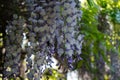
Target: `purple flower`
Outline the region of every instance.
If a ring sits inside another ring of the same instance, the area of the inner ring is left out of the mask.
[[[68,66],[70,70],[73,70],[74,68],[72,64],[67,64],[70,66]]]
[[[69,57],[68,59],[68,63],[73,63],[73,61],[72,57]]]
[[[79,55],[77,55],[78,62],[80,60],[82,60],[81,56]]]

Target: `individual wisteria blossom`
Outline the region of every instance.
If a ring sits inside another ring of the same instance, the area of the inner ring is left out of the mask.
[[[16,49],[20,49],[17,46],[21,47],[22,41],[26,36],[27,41],[26,45],[24,47],[26,52],[27,70],[26,69],[27,76],[30,80],[33,79],[39,79],[42,73],[44,72],[42,66],[52,66],[49,64],[54,62],[51,59],[51,57],[55,57],[58,61],[61,66],[68,70],[72,70],[75,68],[74,64],[83,58],[80,57],[82,45],[84,35],[78,33],[81,31],[79,30],[80,26],[79,27],[78,22],[81,18],[82,13],[81,12],[76,6],[79,5],[74,1],[76,0],[26,0],[26,3],[25,1],[30,16],[27,20],[26,26],[24,30],[23,29],[23,25],[22,23],[20,24],[21,26],[17,26],[19,20],[14,20],[18,22],[14,22],[13,20],[12,25],[10,31],[8,31],[8,37],[10,34],[10,39],[7,38],[8,42],[14,42],[11,44],[15,45]],[[17,34],[15,32],[19,33],[18,34],[18,36],[16,36]],[[10,32],[12,29],[14,30],[11,32]],[[20,27],[20,31],[19,32],[19,27]],[[8,30],[10,27],[7,28],[7,29]],[[18,40],[18,41],[15,40],[19,39]],[[17,42],[16,43],[16,44],[13,43]],[[12,48],[11,45],[10,48]],[[12,51],[12,49],[10,49],[11,51]],[[13,51],[17,51],[15,50],[13,50]],[[12,55],[13,52],[11,52]],[[30,56],[35,56],[33,57]],[[24,32],[24,36],[23,34]]]

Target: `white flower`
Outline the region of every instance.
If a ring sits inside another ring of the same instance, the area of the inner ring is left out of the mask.
[[[54,19],[56,17],[56,13],[53,13],[48,17]]]
[[[70,17],[69,17],[65,20],[69,23],[71,23],[73,19]]]
[[[31,42],[35,42],[35,38],[34,37],[30,37],[29,39]]]
[[[70,8],[70,4],[68,3],[66,3],[62,6],[64,6],[64,8]]]
[[[42,16],[46,15],[46,13],[44,9],[43,8],[40,12],[41,17]]]
[[[36,47],[36,43],[31,43],[32,48],[35,48]]]
[[[66,10],[67,14],[71,14],[73,10],[74,9],[69,8]]]
[[[70,39],[71,41],[72,37],[70,33],[66,33],[65,36],[69,41]]]
[[[39,28],[37,27],[35,27],[34,30],[34,32],[39,32]]]
[[[39,6],[37,7],[36,7],[35,11],[40,12],[40,11],[42,8],[43,7]]]
[[[76,39],[76,41],[75,45],[77,49],[80,49],[80,45],[78,41]]]
[[[49,6],[46,10],[49,12],[53,11],[52,10],[51,6],[50,8]]]
[[[18,17],[15,13],[13,16],[14,19],[17,19]]]
[[[42,39],[42,42],[45,42],[47,40],[45,35]]]
[[[51,27],[46,24],[44,27],[45,30],[48,31],[49,31],[49,27]]]
[[[66,54],[70,56],[72,56],[74,52],[73,50],[69,50],[65,52],[67,53]]]
[[[65,16],[67,15],[67,10],[63,10],[65,11],[62,11],[62,15]]]
[[[33,18],[37,18],[37,14],[33,12],[31,14],[32,19]]]
[[[76,42],[74,38],[73,37],[70,41],[69,39],[70,44],[72,44],[72,45],[76,43],[74,42]]]
[[[66,30],[68,30],[68,32],[72,33],[74,31],[74,27],[70,27]]]
[[[35,37],[37,35],[31,32],[27,35],[30,37]]]
[[[65,45],[66,49],[71,49],[70,43],[67,42]]]
[[[72,0],[71,7],[73,7],[73,9],[76,5],[77,4],[73,1]]]
[[[53,34],[55,30],[56,29],[50,28],[50,32]]]
[[[52,23],[53,25],[53,20],[51,19],[47,19],[47,23],[50,24]]]
[[[45,31],[45,27],[40,27],[39,30],[40,32],[44,32]]]
[[[55,5],[57,6],[54,7],[54,11],[56,12],[60,12],[60,6]]]
[[[48,16],[46,15],[42,18],[45,20],[49,19],[48,18]]]
[[[78,52],[76,53],[81,54],[81,49],[76,51]]]
[[[61,47],[59,50],[58,48],[58,53],[60,54],[64,53],[64,51]]]
[[[57,38],[58,42],[58,44],[61,44],[63,40],[63,36]]]
[[[35,19],[31,19],[33,18],[29,19],[30,21],[36,24],[37,22],[37,20]]]
[[[44,20],[39,19],[38,22],[39,23],[44,23]]]
[[[83,39],[84,35],[79,35],[78,38],[79,42],[80,41]]]
[[[72,16],[73,20],[76,20],[77,19],[77,15],[73,15],[75,16]]]
[[[76,22],[72,22],[71,26],[73,27],[76,26],[77,23]]]

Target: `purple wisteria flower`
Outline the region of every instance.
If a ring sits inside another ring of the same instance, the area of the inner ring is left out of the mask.
[[[79,31],[78,28],[81,26],[77,25],[77,19],[81,18],[81,14],[79,10],[76,6],[76,4],[75,0],[26,0],[27,8],[30,15],[30,16],[27,20],[26,26],[24,26],[25,24],[25,20],[17,19],[10,23],[13,24],[7,28],[7,34],[8,34],[7,38],[8,40],[6,45],[11,45],[7,47],[6,46],[7,52],[10,52],[10,54],[16,53],[17,50],[18,48],[22,49],[21,44],[23,43],[24,39],[23,33],[27,34],[26,35],[26,39],[27,41],[24,47],[27,53],[25,59],[26,57],[27,67],[29,68],[29,72],[27,75],[30,80],[34,77],[37,79],[41,78],[39,76],[35,77],[36,76],[32,74],[40,75],[44,72],[42,66],[45,65],[50,65],[52,62],[51,57],[55,57],[61,65],[62,65],[69,70],[73,70],[74,68],[74,63],[77,61],[81,60],[81,55],[80,57],[83,39],[83,35],[79,34],[78,35]],[[34,58],[31,58],[31,55],[34,55]],[[78,57],[73,57],[73,55],[77,56]],[[14,44],[16,45],[12,45],[10,44]],[[18,49],[18,53],[20,53]],[[18,55],[16,54],[13,56]],[[13,63],[15,62],[10,62]]]

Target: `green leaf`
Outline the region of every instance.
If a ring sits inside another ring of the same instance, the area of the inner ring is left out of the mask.
[[[83,60],[82,60],[78,62],[77,67],[78,68],[80,68],[83,64]]]
[[[88,3],[91,8],[93,5],[93,0],[87,0]]]

